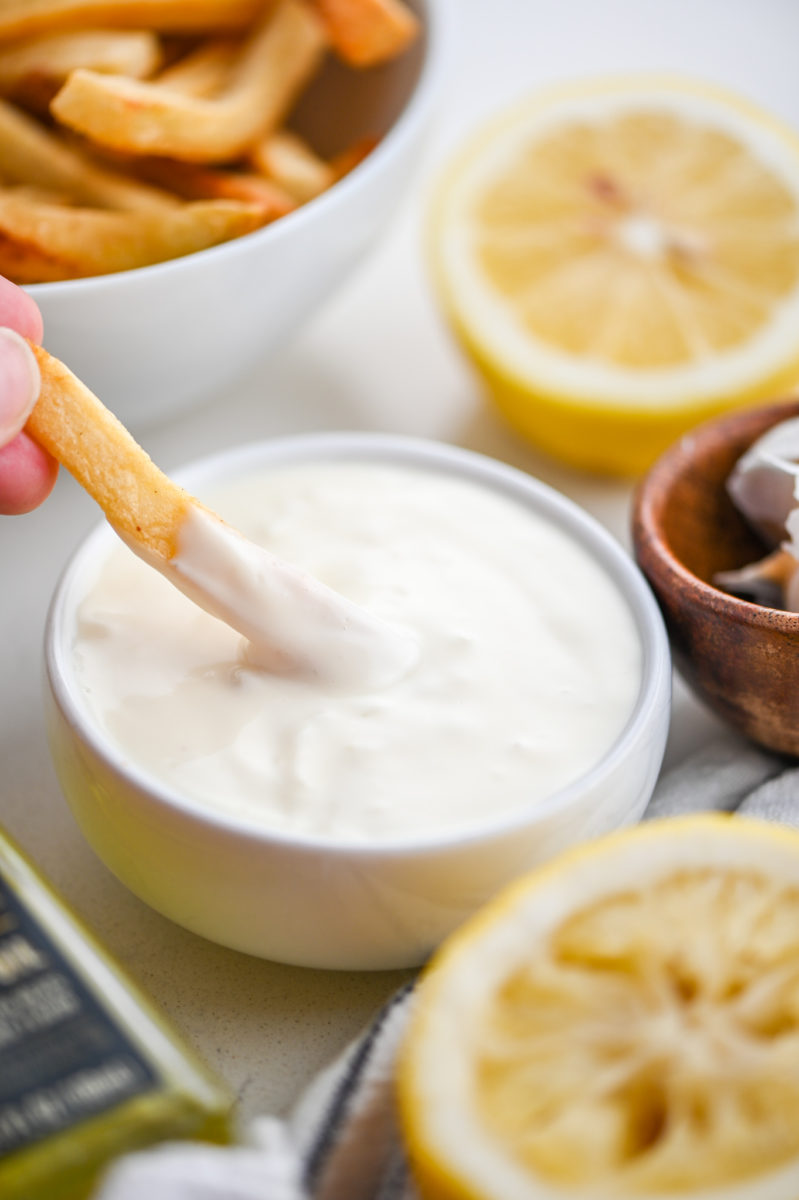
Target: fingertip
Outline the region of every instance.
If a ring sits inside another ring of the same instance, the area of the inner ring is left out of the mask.
[[[8,327],[38,343],[42,341],[43,333],[43,320],[38,306],[31,296],[21,288],[4,277],[0,275],[0,326]]]
[[[44,502],[53,490],[58,474],[58,462],[24,432],[0,449],[0,515],[20,515],[31,511]]]
[[[39,395],[41,387],[41,376],[38,364],[30,345],[15,330],[0,326],[0,444],[7,443],[22,430]]]

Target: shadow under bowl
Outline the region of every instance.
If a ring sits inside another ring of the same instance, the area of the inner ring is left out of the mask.
[[[712,584],[716,572],[739,568],[764,556],[768,551],[734,507],[724,485],[736,462],[755,440],[778,422],[799,415],[798,399],[735,413],[706,423],[681,439],[660,458],[637,488],[633,503],[633,542],[635,557],[657,596],[670,638],[674,662],[686,682],[704,703],[745,735],[767,749],[799,756],[799,615],[729,595]]]

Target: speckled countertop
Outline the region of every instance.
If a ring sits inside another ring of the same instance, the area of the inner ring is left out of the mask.
[[[799,12],[793,0],[622,0],[562,0],[556,5],[527,0],[455,0],[458,19],[440,117],[409,199],[384,245],[279,358],[261,366],[228,398],[163,427],[138,432],[150,454],[167,470],[220,447],[279,434],[329,428],[363,428],[440,438],[494,455],[532,472],[582,503],[625,542],[629,493],[626,486],[586,479],[546,462],[515,440],[481,404],[476,386],[442,328],[427,287],[419,243],[419,226],[429,180],[442,156],[477,118],[540,82],[600,71],[661,68],[702,75],[743,90],[784,117],[799,122],[795,67]],[[40,693],[42,632],[49,596],[69,553],[97,519],[97,510],[68,477],[60,479],[56,500],[28,517],[0,520],[0,680],[0,818],[93,929],[240,1096],[242,1117],[284,1109],[315,1071],[338,1051],[407,973],[359,974],[309,971],[252,959],[212,945],[164,920],[123,889],[86,846],[61,797],[49,759],[43,728]],[[707,737],[716,723],[677,687],[668,760],[673,761]]]

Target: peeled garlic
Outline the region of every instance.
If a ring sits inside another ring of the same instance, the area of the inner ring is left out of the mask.
[[[762,559],[735,570],[717,572],[713,578],[714,584],[729,592],[743,595],[758,603],[774,607],[788,608],[787,597],[790,589],[796,591],[796,600],[799,604],[799,592],[795,590],[799,584],[799,562],[789,550],[778,548]]]
[[[738,510],[770,546],[777,546],[785,539],[787,515],[799,504],[799,416],[777,424],[753,444],[737,463],[727,482],[728,493]]]
[[[799,612],[799,503],[797,503],[786,520],[786,530],[789,539],[785,545],[787,550],[798,564],[784,587],[784,607],[790,612]],[[799,482],[796,491],[797,498],[799,502]]]
[[[747,595],[760,602],[799,613],[799,418],[792,418],[776,425],[753,444],[737,463],[727,481],[727,491],[736,507],[772,550],[765,558],[738,570],[716,573],[713,582],[726,590]]]

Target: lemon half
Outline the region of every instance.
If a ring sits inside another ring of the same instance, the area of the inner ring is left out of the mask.
[[[538,1200],[681,1196],[717,1200],[794,1200],[799,1194],[799,834],[752,820],[710,816],[649,824],[570,853],[508,890],[450,939],[424,976],[400,1066],[400,1107],[410,1158],[422,1195],[429,1200]]]
[[[799,380],[799,141],[792,131],[736,96],[691,81],[655,78],[601,80],[544,93],[513,108],[471,139],[444,175],[433,202],[430,239],[434,278],[453,326],[511,424],[543,448],[574,465],[612,473],[639,473],[683,430],[721,410],[778,394]]]

